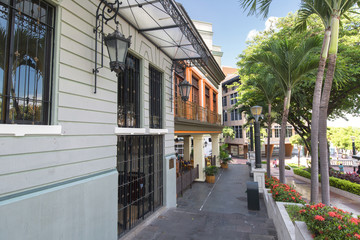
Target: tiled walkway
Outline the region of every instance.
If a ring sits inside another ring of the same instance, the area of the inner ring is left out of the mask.
[[[249,179],[248,166],[244,165],[231,164],[228,169],[219,171],[216,184],[199,183],[195,183],[192,188],[187,190],[182,197],[178,197],[178,207],[175,209],[171,209],[161,215],[154,221],[137,234],[133,239],[146,240],[166,240],[177,239],[181,240],[188,239],[200,240],[235,239],[267,240],[276,239],[276,232],[272,220],[268,219],[265,206],[261,198],[260,203],[261,211],[249,211],[247,208],[246,183]]]

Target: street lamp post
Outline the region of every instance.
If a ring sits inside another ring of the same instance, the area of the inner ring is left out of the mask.
[[[352,144],[353,152],[353,156],[356,155],[355,142],[355,136],[351,136]],[[356,165],[353,165],[353,169],[355,173],[356,171]]]
[[[260,140],[260,125],[259,121],[258,121],[262,111],[262,107],[260,106],[253,106],[255,107],[251,107],[251,112],[255,119],[255,168],[261,168],[261,157]]]
[[[253,119],[252,119],[248,122],[250,122],[250,151],[254,151],[254,147],[252,146],[254,146],[253,135],[253,124],[255,120]]]

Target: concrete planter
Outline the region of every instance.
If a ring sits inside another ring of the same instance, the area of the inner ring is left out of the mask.
[[[297,221],[295,221],[295,240],[308,240],[313,239],[311,234],[309,230],[308,230],[306,225],[305,222]]]
[[[303,233],[300,235],[305,237],[299,239],[296,233],[295,227],[290,218],[286,210],[285,205],[298,205],[302,206],[302,204],[295,203],[279,202],[275,202],[272,197],[272,195],[267,189],[264,193],[264,199],[267,210],[268,216],[273,219],[274,224],[277,231],[278,237],[279,240],[287,240],[308,239],[312,239],[310,234],[306,227],[306,223],[304,227],[301,223],[297,229]],[[310,236],[310,238],[307,237]]]

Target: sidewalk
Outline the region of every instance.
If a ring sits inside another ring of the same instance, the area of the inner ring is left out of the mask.
[[[186,239],[203,240],[229,239],[270,240],[277,239],[275,228],[271,219],[268,219],[264,202],[260,198],[260,211],[250,211],[247,209],[246,182],[249,180],[248,165],[229,164],[229,169],[221,169],[217,177],[217,181],[215,184],[201,183],[195,183],[192,188],[187,190],[182,197],[178,197],[178,207],[175,209],[170,209],[155,220],[138,233],[133,239],[156,240]]]

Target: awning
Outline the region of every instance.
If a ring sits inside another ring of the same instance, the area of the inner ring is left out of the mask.
[[[139,31],[142,35],[159,48],[170,58],[174,61],[180,61],[189,60],[192,64],[205,69],[218,84],[224,77],[220,68],[187,14],[184,8],[173,0],[123,0],[119,10],[119,15],[133,27]]]

